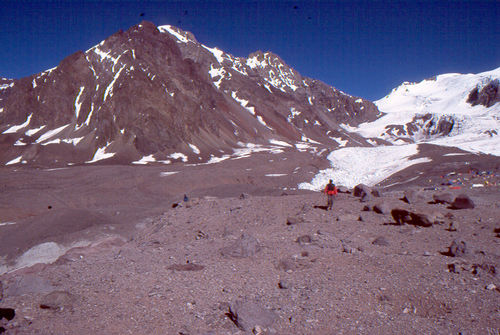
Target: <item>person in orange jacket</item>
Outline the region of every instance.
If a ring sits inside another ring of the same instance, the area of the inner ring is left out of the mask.
[[[333,200],[334,197],[337,193],[338,192],[336,187],[335,184],[334,185],[331,179],[330,179],[323,192],[327,194],[327,210],[332,210]]]

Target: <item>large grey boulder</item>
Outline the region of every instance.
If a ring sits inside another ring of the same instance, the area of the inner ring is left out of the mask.
[[[231,304],[230,304],[228,316],[242,331],[251,331],[257,328],[268,327],[272,325],[278,318],[278,315],[273,311],[265,308],[254,302],[243,300],[237,300]]]
[[[41,298],[40,304],[40,308],[45,309],[59,310],[68,309],[72,309],[75,299],[74,295],[66,291],[54,291]]]
[[[252,256],[259,252],[261,250],[261,246],[258,240],[252,236],[246,233],[243,233],[240,238],[239,238],[230,245],[225,247],[221,249],[221,254],[224,256],[229,257],[244,258]]]

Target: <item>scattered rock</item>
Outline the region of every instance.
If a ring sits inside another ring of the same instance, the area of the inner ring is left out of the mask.
[[[384,202],[380,202],[382,203],[378,203],[373,206],[373,210],[375,213],[382,214],[389,214],[390,210],[389,206]]]
[[[243,200],[248,198],[250,196],[246,193],[241,193],[239,197],[240,200]]]
[[[365,205],[362,210],[363,211],[371,211],[371,208],[367,205]]]
[[[280,280],[278,284],[278,287],[281,289],[288,289],[289,286],[287,281],[283,280]]]
[[[402,225],[410,221],[411,219],[410,212],[404,209],[394,209],[392,210],[391,211],[391,215],[395,221],[396,224],[401,225]]]
[[[500,237],[500,227],[496,227],[493,232],[496,234],[496,237]]]
[[[45,309],[60,310],[67,309],[71,309],[75,301],[75,297],[70,293],[66,291],[53,291],[42,298],[40,302],[40,308]]]
[[[353,191],[353,196],[362,198],[367,195],[370,195],[374,197],[380,197],[380,191],[377,189],[375,189],[364,184],[360,184],[356,185]]]
[[[278,319],[278,315],[273,311],[260,306],[259,304],[249,301],[244,301],[238,300],[230,305],[228,313],[226,314],[235,324],[239,328],[244,331],[251,331],[257,328],[268,327],[270,326]]]
[[[488,284],[490,285],[487,285],[486,289],[489,290],[495,290],[497,289],[496,285],[492,284]]]
[[[433,199],[434,203],[441,204],[451,204],[453,201],[453,195],[450,193],[447,192],[443,193],[433,194]]]
[[[204,269],[205,267],[198,264],[189,263],[185,264],[174,264],[168,267],[167,268],[167,269],[175,271],[200,271]]]
[[[389,246],[389,243],[385,237],[381,236],[379,237],[378,237],[374,240],[372,242],[373,245],[384,246]]]
[[[350,254],[354,254],[358,252],[362,252],[363,250],[363,249],[358,247],[354,247],[351,245],[351,241],[345,240],[340,240],[342,249],[342,252]]]
[[[298,243],[301,245],[305,245],[310,244],[312,243],[312,239],[310,235],[303,235],[299,237],[298,237],[296,241]]]
[[[422,202],[425,198],[425,196],[422,191],[414,189],[407,189],[409,190],[405,190],[403,198],[401,198],[401,200],[409,204],[415,204],[419,202]]]
[[[464,241],[458,240],[454,240],[448,248],[449,250],[441,254],[452,257],[458,257],[462,256],[467,253],[466,252],[466,244]]]
[[[196,240],[205,239],[209,238],[208,237],[208,234],[200,230],[199,229],[195,237]]]
[[[252,236],[244,232],[239,239],[238,239],[232,244],[228,246],[221,249],[221,254],[226,257],[231,256],[229,257],[244,258],[249,257],[254,255],[262,249],[258,240]]]
[[[466,195],[464,194],[460,194],[462,195],[457,196],[451,205],[451,208],[454,209],[471,209],[475,207],[474,202]]]
[[[407,223],[417,226],[426,227],[430,227],[434,224],[433,223],[426,214],[418,213],[410,213],[411,221]]]
[[[286,224],[289,226],[294,225],[296,225],[303,222],[303,219],[300,217],[288,217],[287,220]]]
[[[496,276],[496,269],[494,265],[486,264],[488,263],[484,263],[482,264],[473,264],[471,273],[474,275],[479,276],[484,272],[485,273],[494,276]]]
[[[426,227],[430,227],[434,223],[426,214],[418,213],[413,213],[403,209],[394,209],[390,212],[397,225],[409,224],[417,226]]]

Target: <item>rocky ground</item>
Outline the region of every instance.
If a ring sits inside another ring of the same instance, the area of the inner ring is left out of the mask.
[[[89,246],[72,248],[52,264],[39,264],[0,275],[0,313],[6,334],[393,334],[498,334],[500,329],[499,237],[500,233],[499,176],[497,172],[474,170],[438,173],[429,177],[435,183],[391,188],[378,188],[378,193],[365,187],[338,194],[332,211],[326,211],[324,194],[284,189],[281,177],[258,177],[269,173],[288,172],[294,179],[294,169],[282,160],[254,166],[256,175],[233,172],[243,170],[243,160],[236,161],[214,179],[202,168],[191,174],[190,183],[207,186],[188,193],[189,201],[181,199],[186,186],[179,180],[169,183],[171,193],[160,194],[151,207],[159,212],[131,218],[127,229],[103,230],[93,238]],[[138,200],[148,190],[165,190],[164,185],[146,175],[158,176],[159,168],[137,171],[122,167],[120,171],[128,182],[142,177],[143,190],[136,195]],[[114,188],[99,169],[99,191],[103,199]],[[107,218],[114,217],[96,204],[86,208]],[[0,227],[3,241],[8,241],[5,228],[13,229],[14,224]],[[131,186],[124,182],[115,184],[115,191]],[[322,167],[303,167],[305,175]],[[40,197],[38,210],[49,211]],[[243,178],[242,187],[234,188],[236,178]],[[96,195],[89,191],[88,203],[92,204]],[[58,199],[68,202],[73,198],[69,195]],[[4,182],[12,193],[15,185]],[[25,192],[19,185],[15,192]]]

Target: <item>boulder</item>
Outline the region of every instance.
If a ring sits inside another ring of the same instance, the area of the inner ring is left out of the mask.
[[[390,209],[388,205],[384,202],[379,202],[381,203],[378,203],[373,206],[373,210],[375,213],[382,214],[388,214],[390,213]]]
[[[355,186],[353,190],[353,195],[356,197],[361,197],[366,194],[368,194],[372,191],[371,190],[369,186],[363,184],[359,184]]]
[[[15,310],[11,308],[0,308],[0,320],[2,320],[4,318],[9,321],[13,319],[15,316]]]
[[[258,240],[252,236],[246,233],[243,233],[240,238],[230,245],[221,249],[221,255],[228,257],[244,258],[249,257],[254,255],[261,250],[261,246]]]
[[[370,202],[370,201],[374,200],[374,196],[370,193],[364,193],[360,198],[360,202]]]
[[[462,194],[458,196],[457,196],[451,205],[451,208],[454,209],[471,209],[475,207],[474,203],[466,194]]]
[[[287,220],[286,225],[291,226],[301,223],[304,221],[301,217],[297,217],[293,216],[295,217],[288,217]]]
[[[465,255],[467,251],[466,248],[466,244],[464,241],[460,240],[454,240],[448,248],[449,248],[448,252],[448,256],[455,257],[459,257]]]
[[[407,224],[424,227],[429,227],[433,225],[434,221],[426,214],[410,212],[410,211],[403,209],[392,209],[391,214],[396,224],[400,225]]]
[[[411,219],[410,212],[404,209],[400,209],[396,208],[391,210],[391,215],[395,221],[396,224],[401,225],[402,225],[409,222]]]
[[[351,193],[349,189],[347,187],[343,186],[337,186],[338,193],[347,193],[345,194]]]
[[[298,237],[296,241],[298,243],[301,245],[305,245],[310,244],[312,243],[312,239],[310,235],[303,235],[299,237]]]
[[[70,293],[66,291],[53,291],[42,298],[40,302],[40,308],[45,309],[59,310],[68,309],[72,309],[75,299],[75,297]]]
[[[230,305],[227,315],[241,330],[250,332],[257,328],[268,327],[272,325],[278,318],[278,315],[273,311],[265,308],[254,302],[242,300],[237,300]]]
[[[432,226],[434,222],[430,220],[427,214],[417,213],[410,213],[411,220],[407,223],[417,226],[426,227],[430,227]]]
[[[443,193],[438,193],[433,195],[433,199],[434,203],[441,204],[451,204],[453,201],[453,195],[450,193],[447,192]]]
[[[381,236],[380,236],[373,240],[372,243],[373,245],[384,246],[389,246],[389,243],[385,237]]]
[[[403,201],[409,204],[415,204],[421,202],[425,200],[425,196],[423,192],[417,189],[409,189],[404,191],[404,196],[400,199]]]

